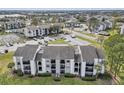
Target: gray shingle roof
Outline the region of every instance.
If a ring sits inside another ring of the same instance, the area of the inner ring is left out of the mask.
[[[98,58],[102,59],[106,58],[105,57],[103,50],[97,48],[97,52]]]
[[[80,46],[81,51],[82,53],[83,61],[90,62],[90,63],[94,62],[94,58],[102,58],[103,59],[104,58],[103,53],[101,50],[96,48],[92,46]]]
[[[23,59],[24,61],[31,60],[33,59],[36,52],[38,48],[38,45],[25,45],[27,46],[17,48],[16,52],[15,52],[14,56],[19,56],[23,57]]]
[[[48,47],[44,47],[44,52],[42,56],[43,58],[56,59],[74,59],[74,49],[72,47],[68,46],[46,46]]]

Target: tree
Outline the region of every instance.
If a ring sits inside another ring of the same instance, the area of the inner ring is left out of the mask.
[[[114,55],[115,55],[114,60],[115,65],[114,68],[115,69],[114,72],[114,77],[115,77],[120,74],[118,73],[120,72],[122,67],[124,63],[124,43],[120,43],[118,44],[113,47]]]
[[[92,30],[99,22],[100,21],[96,18],[93,17],[89,19],[88,22],[89,26],[88,24],[88,27],[91,32]]]
[[[77,20],[78,18],[79,22],[86,22],[86,18],[84,17],[78,17]]]
[[[110,69],[108,70],[113,73],[114,73],[115,78],[116,77],[120,71],[121,67],[122,69],[122,64],[124,64],[124,58],[123,60],[124,56],[124,46],[123,41],[124,43],[124,37],[121,35],[118,34],[114,35],[110,37],[106,40],[104,42],[104,47],[106,55],[107,61],[107,63]]]
[[[95,64],[96,74],[96,79],[98,76],[99,72],[101,72],[102,68],[101,70],[102,66],[101,64],[97,64],[96,66]]]
[[[38,24],[38,20],[35,18],[33,18],[31,24],[32,25],[33,25],[37,26]]]

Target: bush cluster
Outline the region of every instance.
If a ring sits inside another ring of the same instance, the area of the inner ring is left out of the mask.
[[[83,77],[82,80],[87,81],[95,81],[96,79],[96,77],[95,76],[89,77],[91,76],[85,76],[87,77]]]
[[[64,76],[68,78],[74,78],[76,75],[68,73],[67,72]]]
[[[45,77],[51,76],[51,73],[39,73],[38,76]]]

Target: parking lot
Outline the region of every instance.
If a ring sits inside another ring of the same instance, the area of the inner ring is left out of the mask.
[[[2,43],[2,46],[0,46],[0,51],[1,53],[6,50],[10,51],[14,51],[19,47],[23,46],[27,44],[33,44],[38,45],[36,44],[45,45],[50,45],[48,46],[53,45],[62,45],[62,44],[48,44],[49,41],[55,41],[59,39],[63,39],[63,40],[68,43],[65,44],[63,43],[63,45],[68,45],[68,44],[71,45],[89,45],[90,43],[86,41],[84,41],[75,37],[76,36],[72,37],[72,35],[68,34],[69,35],[61,34],[55,37],[52,37],[48,36],[43,38],[45,39],[42,39],[34,38],[24,42],[25,43],[21,43],[19,42],[20,38],[19,36],[18,38],[18,36],[14,34],[9,34],[11,35],[1,36],[0,39],[0,43]]]
[[[0,45],[4,45],[9,46],[9,44],[13,44],[18,42],[20,40],[20,36],[19,38],[16,34],[9,34],[7,35],[1,35],[0,38]]]

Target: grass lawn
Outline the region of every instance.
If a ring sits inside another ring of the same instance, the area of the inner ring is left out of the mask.
[[[9,53],[2,55],[0,55],[0,73],[3,73],[9,70],[7,67],[8,63],[12,62],[13,60],[12,61],[13,52],[9,52]]]
[[[108,30],[109,34],[112,36],[116,34],[118,34],[118,33],[117,29],[113,29],[115,30]]]
[[[93,44],[90,45],[96,45],[94,46],[100,47],[100,43],[96,41],[85,38],[84,38],[80,36],[75,36],[78,38],[82,40],[87,41]]]
[[[10,76],[6,74],[5,74],[1,76],[0,77],[0,84],[16,85],[110,85],[111,83],[111,81],[109,80],[100,80],[100,79],[96,81],[84,81],[79,78],[69,78],[61,77],[61,81],[55,81],[54,82],[53,77],[38,77],[36,76],[32,78],[30,78],[26,76],[21,77],[15,76],[11,76],[10,74]]]
[[[54,41],[49,41],[48,44],[69,44],[62,39],[58,39]]]
[[[4,31],[5,32],[0,32],[0,35],[6,35],[10,33],[8,33]]]
[[[79,33],[92,37],[97,37],[97,35],[85,32],[78,31]]]
[[[120,84],[124,85],[124,72],[121,72],[120,75]]]

